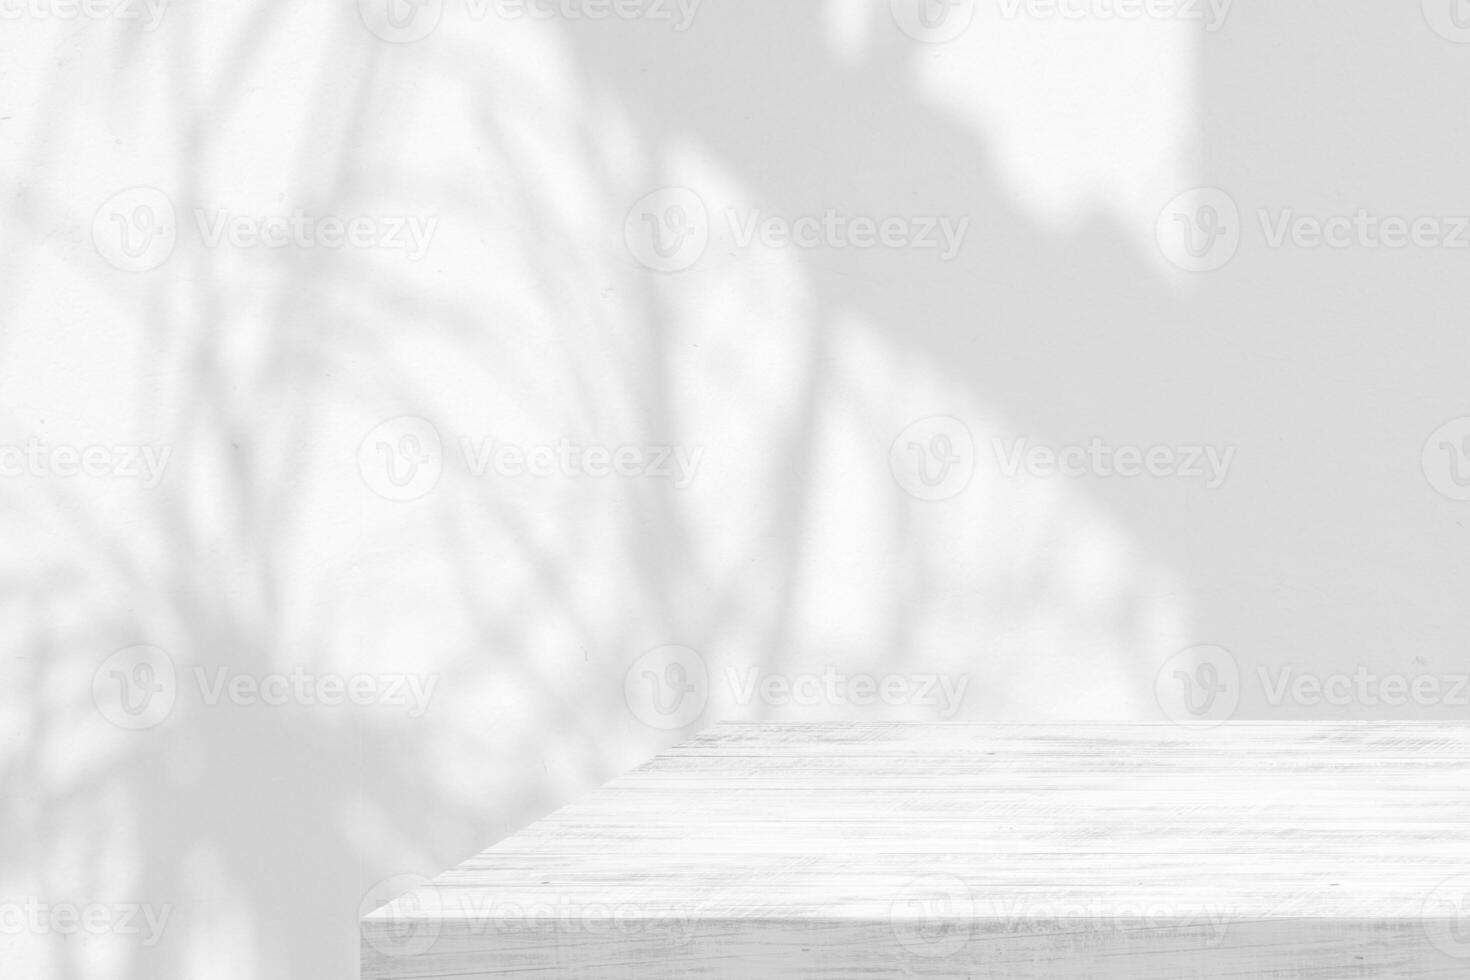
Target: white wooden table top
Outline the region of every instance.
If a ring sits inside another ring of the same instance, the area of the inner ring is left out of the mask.
[[[1470,727],[1404,723],[1235,724],[1205,731],[1167,726],[896,724],[719,725],[537,823],[364,921],[364,976],[658,976],[667,963],[670,977],[814,976],[839,966],[838,976],[1469,976]],[[1338,972],[1307,973],[1309,961]]]

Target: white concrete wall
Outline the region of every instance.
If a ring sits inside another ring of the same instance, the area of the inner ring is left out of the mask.
[[[712,1],[637,20],[507,17],[514,7],[432,0],[415,15],[352,3],[67,7],[64,0],[0,0],[0,960],[8,977],[355,977],[357,916],[718,718],[1076,718],[1213,723],[1224,718],[1465,717],[1470,407],[1464,261],[1453,241],[1374,248],[1356,223],[1347,248],[1294,245],[1291,220],[1469,215],[1463,98],[1470,52],[1444,10],[1344,10],[1340,5],[1200,7],[1202,15],[1105,19],[1106,3],[1052,17],[1044,6]],[[835,214],[810,248],[749,222]],[[282,230],[265,219],[301,214],[348,223],[358,242],[332,247],[332,223]],[[97,909],[94,929],[69,927],[61,908]],[[1142,472],[1104,475],[1129,450]],[[1077,474],[1047,474],[1045,449]],[[515,474],[517,448],[543,475]]]

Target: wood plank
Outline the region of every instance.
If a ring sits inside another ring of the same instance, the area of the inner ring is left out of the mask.
[[[1470,726],[1403,723],[1233,724],[1207,730],[1158,726],[873,724],[815,725],[719,724],[488,850],[363,920],[362,976],[374,980],[439,977],[636,978],[979,978],[1385,977],[1470,978]]]

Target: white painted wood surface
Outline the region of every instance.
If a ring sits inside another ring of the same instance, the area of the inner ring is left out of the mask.
[[[362,976],[378,980],[418,977],[766,980],[786,978],[1266,978],[1470,978],[1470,726],[1400,723],[1242,724],[1208,730],[1110,725],[719,725],[508,839],[362,921]]]

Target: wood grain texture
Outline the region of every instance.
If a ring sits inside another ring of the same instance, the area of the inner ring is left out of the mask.
[[[362,976],[373,980],[448,977],[764,980],[768,978],[1069,978],[1304,977],[1470,978],[1470,726],[1396,723],[1241,724],[1206,730],[1156,726],[1080,725],[1011,726],[879,724],[717,726],[491,848],[362,921]]]

